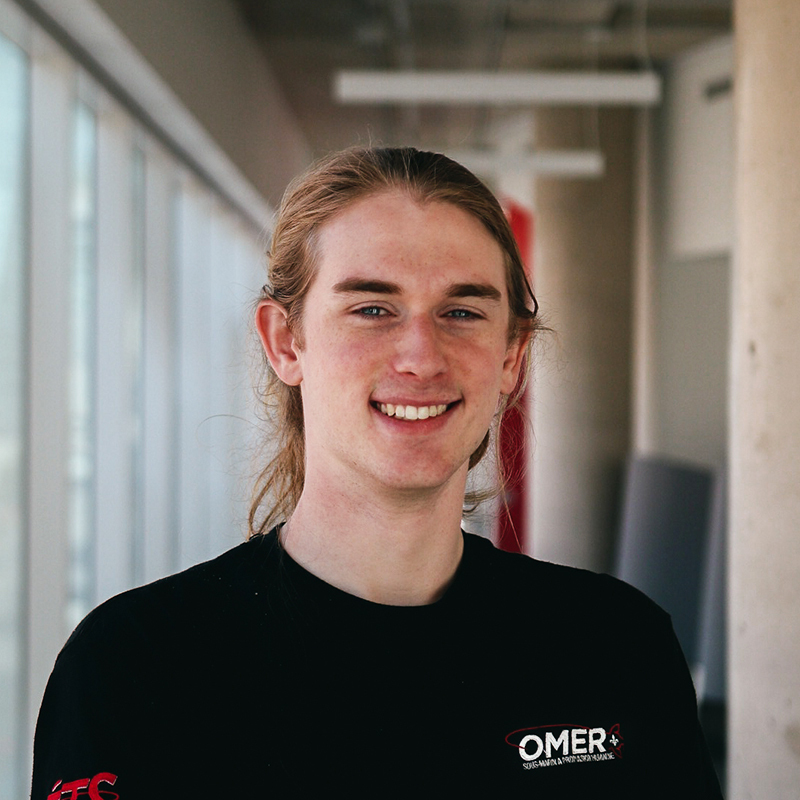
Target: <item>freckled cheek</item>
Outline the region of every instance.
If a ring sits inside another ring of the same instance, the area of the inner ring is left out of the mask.
[[[506,348],[488,345],[471,347],[462,345],[454,351],[452,363],[457,365],[462,373],[466,375],[474,374],[486,381],[499,378],[506,353]]]
[[[380,349],[363,342],[353,342],[346,339],[334,338],[327,341],[323,347],[319,347],[317,341],[307,348],[308,357],[304,366],[304,374],[306,378],[315,378],[332,386],[337,386],[339,392],[363,391],[365,381],[369,382],[373,374],[378,372],[380,364],[385,364],[387,359],[380,354]]]

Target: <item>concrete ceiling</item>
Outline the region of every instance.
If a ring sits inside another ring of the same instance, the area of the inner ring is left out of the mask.
[[[232,0],[263,48],[316,154],[358,142],[409,143],[432,149],[491,146],[493,124],[509,110],[482,105],[440,107],[430,106],[340,105],[332,97],[332,77],[341,69],[444,70],[481,70],[496,72],[540,69],[557,70],[633,70],[659,66],[675,55],[695,45],[732,31],[731,0]]]

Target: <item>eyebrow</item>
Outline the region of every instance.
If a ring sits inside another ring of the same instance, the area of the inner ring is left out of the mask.
[[[459,298],[464,298],[473,297],[491,300],[498,303],[502,298],[501,293],[496,287],[491,284],[485,283],[461,283],[459,284],[451,284],[446,293],[446,297]]]
[[[334,285],[333,289],[336,293],[345,294],[363,293],[397,295],[401,293],[401,288],[398,284],[390,282],[370,279],[354,278],[348,278]]]
[[[398,295],[403,293],[400,285],[392,282],[372,279],[364,279],[355,277],[346,279],[336,284],[333,288],[336,293],[345,294],[367,293],[375,294]],[[498,302],[502,299],[501,293],[494,285],[487,283],[455,283],[448,286],[444,295],[449,298],[468,298],[473,297]]]

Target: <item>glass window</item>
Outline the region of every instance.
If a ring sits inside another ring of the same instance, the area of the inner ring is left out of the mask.
[[[257,286],[260,276],[238,275],[233,251],[256,247],[258,234],[245,219],[231,225],[237,214],[140,120],[121,107],[109,91],[11,2],[0,0],[0,687],[0,800],[24,796],[30,773],[30,739],[44,679],[64,638],[101,598],[105,582],[118,590],[186,566],[239,540],[231,522],[230,472],[221,453],[240,443],[216,416],[242,412],[248,384],[242,342],[229,336],[229,314],[239,325],[250,293],[239,282]],[[37,320],[57,310],[62,337],[47,341]],[[109,507],[123,521],[115,531],[102,523]],[[208,320],[200,336],[190,322],[199,318]],[[214,427],[213,448],[202,438]],[[226,299],[235,288],[237,302],[229,306]]]
[[[79,102],[75,108],[73,136],[72,169],[71,228],[72,232],[71,327],[69,382],[70,455],[68,468],[69,488],[69,594],[67,606],[67,623],[71,629],[92,609],[94,598],[94,517],[95,454],[94,439],[95,336],[97,188],[96,171],[97,138],[95,113],[87,106]]]
[[[141,584],[145,578],[145,541],[144,520],[145,470],[143,446],[144,440],[144,398],[145,394],[144,347],[145,265],[146,165],[144,151],[139,147],[134,147],[132,160],[132,250],[130,290],[127,294],[127,306],[125,310],[125,346],[126,364],[132,390],[131,405],[131,500],[132,537],[131,570],[133,584]]]
[[[25,53],[0,34],[0,684],[4,687],[0,695],[0,776],[0,795],[2,799],[23,796],[22,787],[14,783],[19,777],[18,735],[21,728],[23,656],[20,613],[24,571],[23,547],[25,528],[25,420],[26,346],[26,220],[28,165],[26,140],[28,64]]]

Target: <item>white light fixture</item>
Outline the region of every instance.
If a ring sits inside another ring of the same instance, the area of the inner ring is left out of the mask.
[[[597,151],[583,150],[572,150],[534,151],[521,153],[473,149],[454,150],[448,149],[443,151],[449,157],[462,164],[475,173],[488,174],[510,173],[526,171],[538,177],[548,176],[589,178],[603,176],[605,163],[603,155]]]
[[[442,105],[473,104],[507,105],[515,104],[568,105],[655,105],[661,100],[661,78],[654,72],[532,72],[384,71],[340,71],[334,78],[334,98],[342,103],[377,104],[438,104]]]

